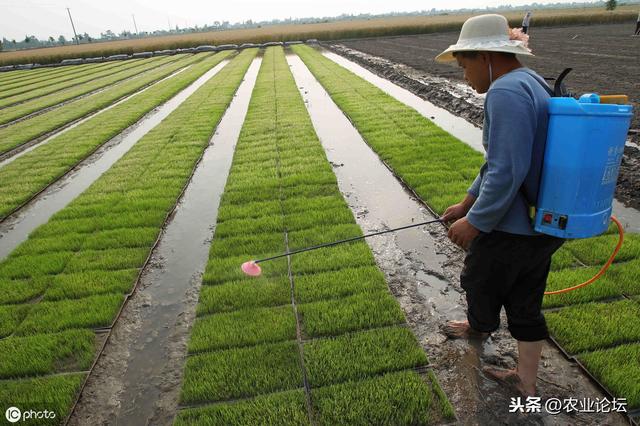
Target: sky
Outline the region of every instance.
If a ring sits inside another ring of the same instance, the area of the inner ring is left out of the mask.
[[[70,39],[73,34],[66,8],[70,9],[77,32],[96,36],[109,29],[116,33],[126,30],[134,32],[133,14],[139,31],[150,31],[178,26],[182,27],[209,24],[218,21],[241,22],[249,19],[256,21],[287,18],[336,16],[342,14],[405,12],[422,10],[495,7],[503,4],[520,5],[529,4],[536,0],[442,0],[429,2],[422,0],[337,0],[271,0],[267,1],[251,0],[213,1],[179,0],[108,0],[104,1],[74,0],[0,0],[0,36],[9,39],[23,39],[27,35],[34,35],[40,39],[62,35]],[[538,0],[538,3],[559,2],[564,0]]]

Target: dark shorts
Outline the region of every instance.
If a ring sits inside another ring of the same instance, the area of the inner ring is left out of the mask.
[[[564,240],[547,235],[531,236],[518,235],[497,231],[489,233],[480,233],[473,241],[466,256],[461,277],[461,284],[466,293],[468,308],[468,321],[473,329],[483,332],[494,332],[499,326],[501,308],[504,306],[507,315],[509,331],[514,338],[521,341],[534,341],[546,339],[548,335],[545,319],[541,312],[541,305],[553,253],[561,246]]]

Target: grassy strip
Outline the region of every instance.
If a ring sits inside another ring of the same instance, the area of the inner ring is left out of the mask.
[[[210,402],[301,386],[301,373],[295,341],[266,345],[261,342],[296,338],[290,307],[252,308],[256,306],[268,307],[286,302],[288,288],[286,263],[268,262],[263,264],[263,276],[256,279],[241,276],[239,264],[252,257],[261,257],[282,252],[285,231],[290,250],[335,239],[362,234],[338,189],[336,179],[316,135],[280,47],[266,51],[234,158],[220,208],[220,214],[206,270],[198,314],[231,311],[198,318],[190,344],[190,351],[214,350],[204,355],[193,355],[186,364],[182,403]],[[305,361],[312,386],[361,379],[390,370],[408,368],[426,363],[426,356],[408,329],[368,330],[378,326],[399,324],[405,321],[402,310],[391,295],[367,245],[361,242],[323,250],[310,256],[302,253],[291,258],[295,294],[312,303],[297,304],[305,336],[344,336],[304,343]],[[380,419],[387,418],[393,402],[383,407],[370,407]],[[266,355],[270,346],[289,349],[285,354]],[[259,371],[252,364],[257,356],[267,357]],[[256,345],[222,351],[215,349],[240,345]],[[376,381],[370,391],[386,393]],[[428,386],[423,381],[424,391],[417,399],[428,396]],[[258,384],[249,391],[245,383],[251,380]],[[271,376],[279,377],[280,384],[272,383]],[[398,417],[411,416],[403,411]]]
[[[295,316],[291,306],[283,306],[285,307],[248,309],[202,317],[198,318],[194,324],[188,350],[192,353],[252,345],[296,339],[296,325]]]
[[[309,382],[312,387],[318,387],[348,381],[362,379],[385,372],[408,369],[427,364],[427,358],[411,331],[406,328],[393,327],[348,334],[335,338],[315,340],[304,345],[305,365],[309,372]]]
[[[187,359],[181,397],[181,404],[188,404],[232,399],[255,396],[260,394],[302,387],[302,374],[299,362],[297,345],[294,341],[225,350],[194,356]]]
[[[448,206],[457,202],[465,196],[470,180],[474,177],[483,162],[482,155],[450,135],[423,117],[418,112],[389,96],[376,87],[326,58],[308,46],[293,46],[293,50],[297,53],[328,92],[337,105],[347,114],[365,140],[378,154],[398,174],[435,210],[440,214]]]
[[[597,351],[581,355],[579,359],[599,381],[601,381],[616,397],[626,397],[629,408],[640,408],[640,344],[624,345],[611,349]]]
[[[43,93],[38,97],[31,97],[31,92],[0,100],[0,106],[9,106],[0,111],[0,124],[8,123],[22,117],[45,108],[51,107],[93,91],[109,86],[126,79],[133,77],[162,65],[175,62],[175,58],[163,57],[165,58],[157,58],[147,61],[137,61],[121,71],[114,73],[107,71],[104,77],[95,80],[89,79],[85,83],[75,86],[73,84],[69,90],[58,91],[45,96]],[[32,92],[36,93],[45,92],[48,88],[44,88]],[[12,106],[12,103],[25,101],[25,102]]]
[[[89,368],[93,360],[95,334],[89,330],[70,330],[61,333],[23,337],[10,337],[0,341],[0,379],[15,378],[27,375],[42,374],[57,370],[61,371],[85,370]]]
[[[118,83],[108,90],[74,101],[61,107],[30,118],[7,127],[0,130],[0,154],[4,153],[43,135],[53,131],[66,124],[106,107],[120,99],[129,95],[156,81],[166,77],[184,67],[200,61],[209,55],[205,54],[193,55],[142,74],[131,79]]]
[[[60,75],[62,73],[69,73],[72,68],[81,69],[93,64],[82,64],[75,66],[66,66],[51,68],[41,68],[30,70],[15,70],[8,72],[4,72],[0,73],[0,83],[9,85],[10,84],[22,84],[26,82],[30,82],[36,80],[46,79]]]
[[[319,425],[418,425],[424,425],[432,423],[428,415],[433,401],[433,396],[430,388],[418,374],[413,372],[389,373],[381,377],[355,382],[350,382],[312,390],[312,397],[313,409]]]
[[[120,61],[115,61],[113,62],[109,62],[85,64],[81,64],[73,66],[67,66],[54,68],[34,70],[39,72],[32,75],[24,75],[20,78],[6,79],[3,80],[2,77],[8,77],[3,74],[0,77],[0,83],[2,86],[0,89],[0,94],[2,94],[6,91],[15,88],[34,84],[48,81],[53,79],[57,80],[64,77],[76,75],[86,70],[95,70],[106,69],[106,67],[117,67]]]
[[[232,403],[225,403],[199,408],[183,410],[179,410],[174,426],[195,425],[234,425],[241,426],[262,424],[267,425],[297,426],[310,425],[306,409],[304,392],[299,390],[261,395],[248,400]]]
[[[585,265],[602,265],[606,259],[610,256],[618,241],[619,237],[616,233],[616,235],[604,235],[587,239],[575,240],[568,243],[565,246],[571,253]],[[613,262],[622,262],[640,258],[640,235],[634,234],[626,234],[624,238],[624,243]]]
[[[624,300],[610,303],[592,303],[569,307],[545,314],[549,328],[557,340],[571,353],[575,353],[599,349],[618,344],[640,341],[640,304],[630,300]]]
[[[24,155],[0,169],[0,180],[4,183],[0,190],[0,219],[31,198],[49,184],[66,173],[75,165],[100,146],[133,124],[158,105],[165,102],[221,61],[229,56],[229,51],[208,58],[194,65],[187,70],[169,79],[156,84],[147,90],[60,135],[43,145]]]
[[[118,72],[120,67],[129,68],[125,66],[126,62],[114,62],[105,67],[105,64],[94,64],[90,67],[86,67],[80,70],[73,70],[58,76],[48,77],[25,83],[16,83],[12,85],[3,85],[0,91],[0,108],[8,106],[14,103],[20,102],[38,97],[82,83]]]
[[[122,305],[124,292],[129,291],[148,255],[163,222],[185,185],[198,159],[207,145],[215,127],[231,100],[256,52],[249,49],[241,54],[192,95],[160,124],[150,132],[72,203],[35,231],[25,243],[0,264],[0,282],[9,287],[14,278],[18,284],[45,281],[40,287],[43,300],[36,303],[0,306],[0,336],[13,335],[17,353],[28,353],[31,341],[16,338],[70,330],[110,326]],[[46,364],[47,358],[65,359],[65,347],[60,347],[45,355],[41,363],[28,368],[19,364],[7,368],[20,370],[21,374],[43,374],[48,367],[51,372],[63,370],[65,366],[58,363]],[[69,235],[57,245],[51,238],[57,235]],[[46,252],[33,240],[40,240],[51,250]],[[89,206],[81,216],[77,217],[78,211]],[[148,200],[162,200],[159,204]],[[146,215],[139,211],[145,209]]]
[[[47,411],[56,413],[54,418],[44,419],[37,419],[33,418],[19,424],[36,425],[60,425],[68,415],[72,405],[77,396],[85,376],[84,374],[71,374],[48,377],[17,380],[0,381],[0,407],[17,407],[24,411]]]

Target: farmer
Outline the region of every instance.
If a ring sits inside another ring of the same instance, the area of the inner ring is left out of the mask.
[[[634,34],[635,35],[637,36],[640,35],[640,12],[639,12],[636,23],[636,28]]]
[[[534,232],[528,213],[529,205],[536,201],[548,126],[547,105],[549,97],[548,87],[540,76],[523,66],[516,55],[532,56],[526,42],[528,37],[518,30],[510,30],[504,16],[490,14],[470,18],[464,23],[457,43],[448,48],[435,59],[440,62],[456,62],[463,69],[465,80],[480,94],[486,93],[484,105],[483,143],[486,160],[463,201],[446,209],[441,219],[452,223],[448,236],[454,243],[468,250],[461,275],[461,285],[465,291],[468,307],[467,321],[449,321],[444,328],[447,335],[454,338],[484,338],[499,327],[501,307],[505,308],[510,333],[518,342],[519,359],[516,370],[485,369],[485,373],[494,379],[512,385],[525,397],[536,393],[536,379],[543,343],[548,333],[541,306],[552,255],[562,244],[563,240]]]
[[[530,22],[532,13],[529,11],[527,11],[523,19],[522,24],[522,31],[525,35],[526,34],[528,33],[528,29],[530,25]]]

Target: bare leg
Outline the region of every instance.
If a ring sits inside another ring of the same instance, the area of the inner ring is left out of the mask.
[[[514,387],[524,396],[534,396],[536,392],[536,385],[537,375],[542,349],[543,341],[528,342],[522,341],[518,341],[518,364],[516,370],[506,370],[490,368],[485,368],[484,371],[487,375],[501,382],[508,383]]]

